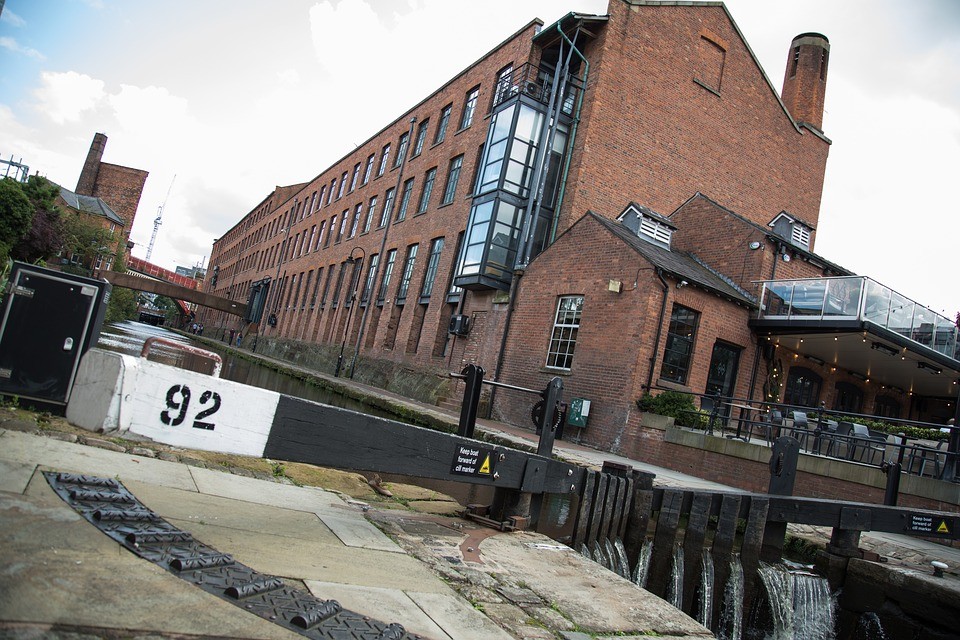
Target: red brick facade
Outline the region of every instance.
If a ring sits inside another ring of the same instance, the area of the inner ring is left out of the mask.
[[[76,194],[99,197],[111,207],[124,221],[124,247],[129,240],[129,235],[132,229],[143,189],[149,172],[142,170],[101,162],[108,137],[101,133],[96,133],[93,140],[78,181]]]
[[[741,350],[734,395],[747,397],[766,370],[753,376],[758,350],[748,325],[755,279],[767,278],[776,265],[777,277],[816,271],[812,263],[779,261],[762,228],[784,210],[816,227],[829,141],[792,117],[757,63],[725,8],[721,4],[650,3],[610,0],[608,18],[597,17],[581,47],[590,69],[561,196],[555,244],[533,261],[519,280],[515,301],[503,291],[467,291],[448,297],[460,239],[467,224],[480,149],[485,141],[498,71],[541,59],[538,21],[529,24],[308,183],[275,189],[214,244],[209,264],[220,267],[216,288],[208,277],[205,289],[245,301],[254,282],[272,280],[267,312],[276,314],[277,326],[260,326],[261,335],[337,345],[362,338],[363,355],[444,373],[474,362],[509,382],[541,389],[556,372],[544,367],[559,295],[584,296],[582,323],[571,370],[564,373],[565,396],[594,399],[587,439],[595,444],[628,450],[640,439],[634,402],[651,386],[703,392],[713,346],[720,342]],[[677,288],[682,279],[665,271],[661,277],[646,259],[586,211],[612,220],[632,201],[665,215],[677,210],[677,250],[692,253],[745,292],[727,297],[697,283]],[[372,256],[379,254],[384,232],[379,223],[386,195],[393,188],[397,203],[408,180],[415,181],[405,219],[390,225],[384,253],[397,252],[383,303],[377,304],[386,255],[382,256],[370,303],[350,303],[354,265],[345,262],[349,255],[363,260],[357,291],[363,296]],[[692,361],[685,384],[660,381],[666,334],[674,304],[700,313]],[[494,415],[529,425],[530,398],[498,390]],[[424,146],[400,168],[394,164],[401,137],[409,131],[414,117],[410,148],[427,122]],[[429,299],[420,297],[435,240],[444,239]],[[452,202],[440,205],[452,160],[462,156],[460,179]],[[396,299],[411,245],[418,251],[405,301]],[[446,329],[454,312],[472,319],[468,336],[452,336]],[[467,94],[479,88],[472,124],[459,127]],[[432,195],[424,213],[417,212],[427,175],[436,167]],[[444,141],[435,143],[438,121],[446,106],[452,107]],[[744,247],[751,238],[766,243],[766,251],[752,253]],[[383,149],[391,145],[387,171],[377,177]],[[370,200],[378,198],[369,231],[365,230]],[[358,204],[362,213],[355,235],[349,230]],[[611,279],[624,283],[621,294],[608,289]],[[369,157],[373,156],[373,176],[364,180]],[[343,215],[350,221],[340,237]]]

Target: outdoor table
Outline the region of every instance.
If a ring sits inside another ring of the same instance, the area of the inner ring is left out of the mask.
[[[742,437],[742,426],[745,420],[750,425],[751,413],[755,408],[751,405],[734,402],[728,402],[726,403],[731,409],[736,408],[741,410],[740,416],[737,423],[737,429],[735,434],[727,437],[739,439],[749,442],[749,437]]]

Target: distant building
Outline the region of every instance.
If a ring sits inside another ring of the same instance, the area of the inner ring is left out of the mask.
[[[113,269],[116,255],[120,254],[125,247],[126,239],[129,234],[125,230],[126,222],[102,198],[86,195],[80,195],[60,186],[58,203],[64,210],[64,215],[73,215],[82,217],[84,221],[100,228],[106,231],[104,244],[95,251],[92,260],[89,264],[81,264],[83,258],[77,254],[61,255],[61,263],[82,266],[93,271]]]
[[[149,173],[143,170],[107,163],[102,161],[107,141],[107,135],[96,132],[83,166],[75,191],[76,195],[98,197],[107,203],[123,222],[124,236],[124,246],[128,245],[131,232],[144,186]]]
[[[564,382],[564,397],[592,400],[585,442],[640,457],[655,456],[661,433],[643,426],[635,401],[645,394],[670,390],[916,419],[942,421],[954,413],[960,373],[956,325],[868,278],[861,277],[814,253],[829,140],[821,130],[830,46],[822,34],[802,33],[789,44],[782,91],[776,92],[723,3],[610,1],[607,15],[568,14],[549,27],[533,20],[309,182],[275,188],[213,245],[206,290],[238,300],[270,286],[260,335],[305,343],[361,345],[361,355],[408,377],[420,372],[436,381],[472,362],[511,385],[540,389],[555,375]],[[529,426],[531,398],[503,390],[488,400],[492,416]]]

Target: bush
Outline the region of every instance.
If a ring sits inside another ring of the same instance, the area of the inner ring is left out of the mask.
[[[637,408],[643,411],[675,418],[676,425],[695,428],[705,428],[709,422],[709,415],[699,410],[694,403],[693,396],[677,391],[666,391],[655,396],[647,393],[636,401]]]
[[[880,420],[873,420],[866,418],[846,416],[841,416],[836,420],[842,420],[862,424],[875,431],[890,435],[904,434],[908,438],[930,440],[934,441],[945,440],[949,439],[949,434],[935,429],[931,429],[920,427],[884,422]]]

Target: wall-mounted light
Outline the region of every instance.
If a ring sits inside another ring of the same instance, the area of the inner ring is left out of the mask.
[[[610,279],[608,283],[608,291],[616,293],[622,293],[623,289],[623,283],[618,280],[614,280]]]
[[[789,254],[785,253],[783,255],[782,253],[781,259],[785,262],[790,262],[791,258],[791,257]]]
[[[872,342],[871,347],[872,349],[888,354],[886,355],[894,356],[898,354],[898,350],[883,343],[874,341],[876,342]]]
[[[806,354],[805,358],[817,364],[818,365],[823,366],[825,363],[825,361],[815,356],[807,355]]]
[[[759,241],[752,241],[748,244],[748,248],[753,251],[756,250],[761,249],[763,248],[763,244]]]
[[[868,378],[864,375],[857,372],[850,372],[850,375],[855,378],[862,381],[866,382]]]
[[[935,366],[923,361],[918,361],[918,368],[927,370],[934,375],[938,375],[942,373],[941,369]]]
[[[677,284],[676,287],[679,289],[684,287],[688,285],[688,281],[684,280],[680,280]]]

